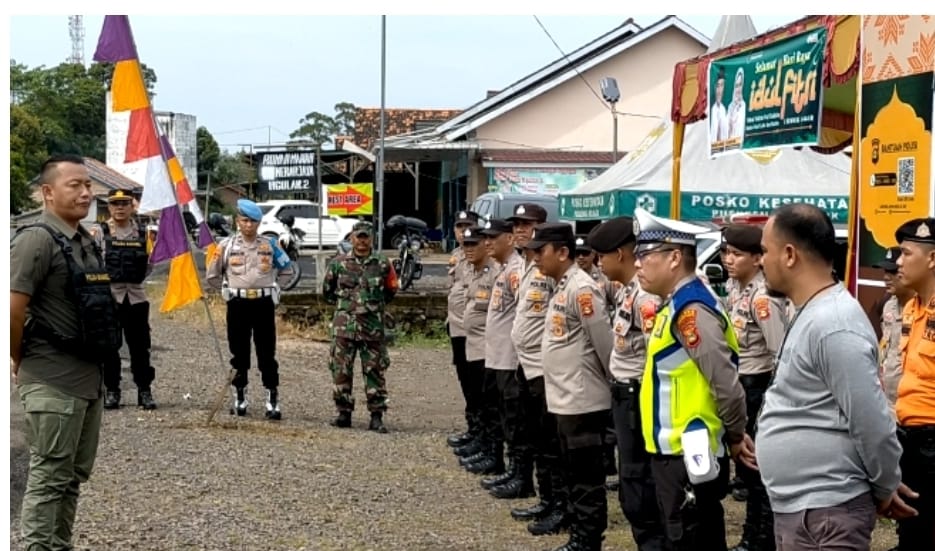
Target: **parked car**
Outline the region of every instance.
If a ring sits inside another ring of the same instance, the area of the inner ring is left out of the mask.
[[[343,238],[350,233],[357,220],[352,218],[346,218],[333,215],[322,214],[318,204],[305,200],[271,200],[257,203],[264,215],[258,229],[258,233],[276,236],[288,236],[290,232],[289,228],[282,222],[285,217],[290,216],[294,219],[294,228],[301,231],[302,239],[299,244],[299,248],[317,248],[319,243],[319,220],[321,229],[321,243],[323,247],[336,247]]]
[[[512,216],[516,205],[522,203],[534,203],[543,207],[547,212],[547,222],[559,222],[559,209],[558,198],[550,195],[510,193],[488,192],[477,197],[473,203],[471,209],[483,217],[487,217],[504,219]]]

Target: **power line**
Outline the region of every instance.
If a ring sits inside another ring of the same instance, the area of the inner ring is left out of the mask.
[[[556,41],[537,16],[533,15],[534,19],[542,30],[562,55],[565,60],[569,63],[576,74],[586,85],[604,108],[611,110],[611,108],[603,99],[601,95],[597,93],[591,85],[578,70]]]

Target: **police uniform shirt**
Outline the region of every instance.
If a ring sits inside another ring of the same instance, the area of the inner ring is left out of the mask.
[[[743,287],[735,280],[729,288],[727,299],[727,311],[734,327],[740,349],[739,360],[739,374],[744,375],[753,375],[772,372],[784,335],[787,321],[784,300],[767,295],[765,276],[759,270],[751,281]]]
[[[498,270],[498,265],[494,259],[488,258],[485,265],[477,270],[474,265],[469,264],[466,270],[466,278],[464,282],[466,301],[464,316],[464,327],[466,335],[466,342],[465,351],[467,361],[472,362],[485,360],[486,347],[485,343],[487,314],[493,289],[494,280]]]
[[[882,337],[880,343],[880,364],[881,379],[885,393],[891,407],[895,407],[899,382],[903,372],[901,355],[899,346],[902,332],[902,315],[897,296],[892,296],[884,303],[881,321]]]
[[[613,321],[614,345],[610,360],[610,372],[615,380],[622,382],[632,379],[642,380],[646,362],[646,341],[652,330],[655,317],[662,303],[662,298],[646,292],[640,286],[638,280],[635,276],[628,284],[620,286],[615,300],[616,306]]]
[[[501,370],[517,370],[518,360],[514,345],[511,339],[511,333],[516,315],[517,295],[524,268],[524,260],[515,250],[501,267],[495,279],[491,297],[486,325],[485,354],[487,368]]]
[[[220,243],[209,262],[206,277],[208,283],[214,287],[220,287],[225,272],[228,284],[232,289],[256,289],[271,288],[278,279],[288,279],[292,273],[292,265],[278,272],[274,264],[274,248],[267,238],[258,235],[252,242],[245,240],[243,235],[239,233]]]
[[[147,301],[144,284],[142,283],[116,282],[111,284],[111,289],[114,297],[118,304],[122,304],[125,298],[129,299],[130,304],[136,304]],[[119,240],[140,240],[139,226],[136,221],[131,219],[127,225],[123,227],[119,226],[111,219],[106,222],[112,239]],[[98,245],[106,255],[107,244],[102,231],[98,224],[92,229],[91,233]],[[147,277],[152,269],[150,265],[147,269]]]
[[[26,315],[66,338],[81,336],[77,306],[66,294],[69,274],[66,261],[59,246],[45,229],[36,227],[26,229],[12,239],[10,251],[10,290],[31,296]],[[23,344],[22,360],[18,376],[18,384],[45,383],[71,396],[92,400],[100,398],[101,370],[97,364],[83,360],[59,350],[44,339],[36,336]],[[49,211],[42,213],[37,221],[46,224],[64,235],[73,249],[73,257],[79,267],[97,267],[103,269],[103,262],[96,261],[94,239],[84,227],[74,229]]]
[[[603,289],[586,273],[573,264],[560,280],[550,301],[543,338],[542,351],[547,408],[550,413],[565,415],[576,415],[611,409],[609,360],[613,347],[613,338],[609,320],[607,316]]]
[[[554,291],[555,285],[554,279],[541,273],[534,261],[525,261],[524,270],[517,294],[517,306],[511,336],[525,379],[530,380],[543,376],[542,365],[542,341],[549,301]]]
[[[468,264],[465,258],[463,247],[456,247],[448,261],[448,273],[449,291],[447,299],[448,311],[446,320],[449,326],[450,337],[464,337],[465,333],[463,320],[466,302],[463,282]]]

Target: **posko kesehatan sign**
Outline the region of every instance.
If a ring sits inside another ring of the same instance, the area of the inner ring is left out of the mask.
[[[708,124],[710,153],[712,157],[738,151],[787,146],[814,145],[819,142],[823,93],[822,78],[824,52],[828,33],[823,26],[813,30],[734,56],[710,61],[708,73]]]

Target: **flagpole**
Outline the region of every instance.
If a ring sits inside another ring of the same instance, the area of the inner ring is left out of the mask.
[[[384,14],[381,18],[381,97],[379,137],[380,143],[376,176],[378,192],[379,192],[378,205],[377,244],[378,253],[383,250],[383,239],[384,191],[384,171],[385,121],[386,62],[386,17]]]

